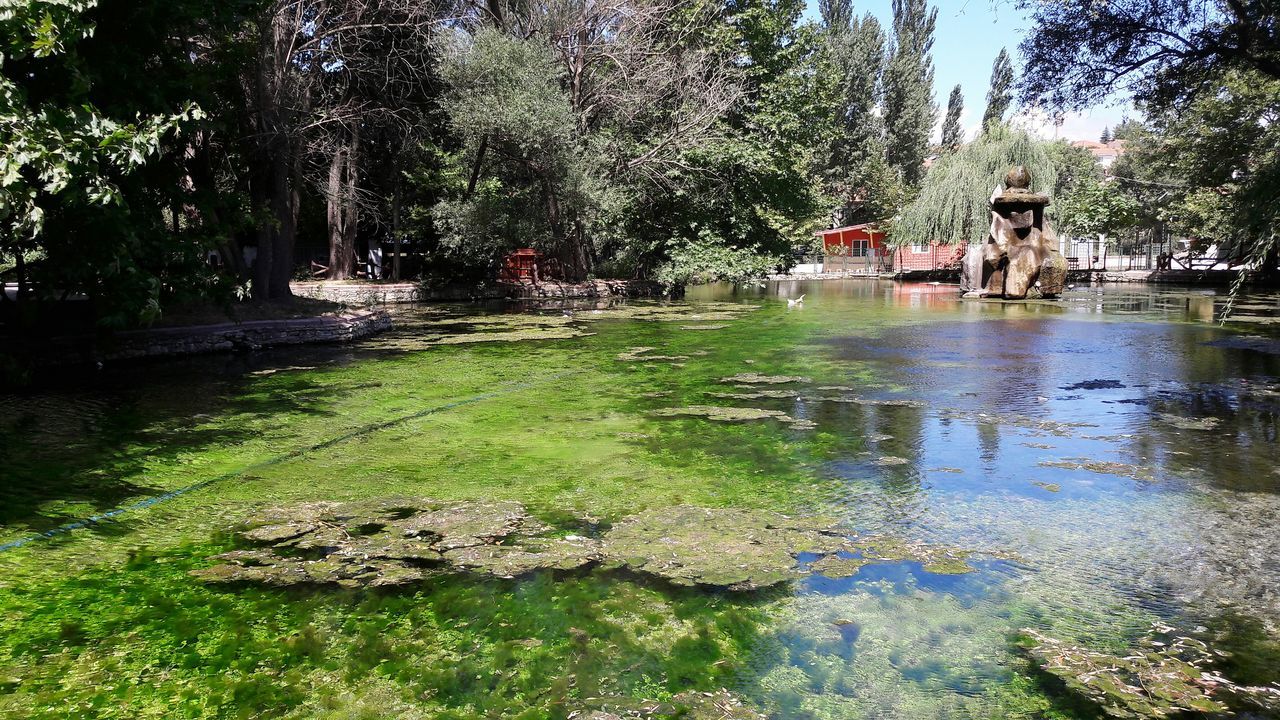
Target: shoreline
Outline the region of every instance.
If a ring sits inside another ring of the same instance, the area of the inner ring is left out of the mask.
[[[1101,284],[1114,283],[1158,284],[1192,286],[1229,286],[1240,276],[1237,270],[1134,270],[1126,271],[1094,270],[1072,270],[1067,273],[1068,280]],[[893,280],[906,282],[923,281],[943,281],[955,283],[959,281],[959,272],[955,270],[920,270],[891,273],[870,273],[857,271],[816,273],[774,274],[766,276],[766,280],[775,281],[846,280],[850,279],[871,280]],[[1249,281],[1245,286],[1264,287]]]

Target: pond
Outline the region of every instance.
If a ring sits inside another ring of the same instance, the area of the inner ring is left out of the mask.
[[[953,286],[857,280],[695,287],[682,302],[528,308],[521,314],[464,305],[396,309],[397,330],[362,343],[152,363],[42,380],[36,388],[0,397],[0,717],[475,718],[650,717],[692,706],[695,717],[849,718],[1097,717],[1105,708],[1064,675],[1044,672],[1027,646],[1038,636],[1104,655],[1124,656],[1157,633],[1207,643],[1211,671],[1252,687],[1280,681],[1280,469],[1280,347],[1270,329],[1280,313],[1277,295],[1243,297],[1241,323],[1213,324],[1224,299],[1211,291],[1132,286],[1074,289],[1057,302],[962,302]],[[548,538],[605,548],[580,561],[508,572],[436,571],[383,587],[369,581],[394,557],[343,582],[206,581],[220,554],[245,548],[244,522],[268,510],[319,502],[377,503],[394,497],[517,509]],[[793,549],[782,580],[738,585],[706,579],[718,557],[732,576],[737,542],[767,548],[781,518],[814,518],[864,542],[827,555]],[[729,510],[774,524],[711,533]],[[700,715],[689,691],[722,709]],[[634,544],[611,552],[610,540],[626,530]],[[645,536],[638,516],[668,526]]]

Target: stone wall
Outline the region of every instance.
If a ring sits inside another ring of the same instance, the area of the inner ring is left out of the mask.
[[[384,283],[361,281],[311,281],[291,283],[291,290],[295,296],[332,301],[352,307],[361,307],[379,304],[392,304],[421,302],[430,299],[424,295],[422,286],[416,283],[403,282],[399,283]]]
[[[360,310],[339,315],[307,318],[252,321],[211,325],[149,329],[119,332],[104,340],[87,337],[59,338],[38,351],[39,356],[48,359],[48,364],[62,365],[231,351],[253,350],[267,347],[313,343],[338,343],[354,341],[390,328],[392,324],[390,316],[382,310]]]
[[[505,283],[499,284],[508,299],[520,300],[564,298],[571,299],[620,297],[625,298],[660,297],[672,294],[672,289],[665,285],[651,281],[619,280],[596,280],[579,283],[565,283],[554,281],[545,281],[537,283]]]

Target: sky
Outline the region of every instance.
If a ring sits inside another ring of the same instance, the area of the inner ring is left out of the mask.
[[[1020,71],[1022,63],[1017,47],[1028,31],[1030,23],[1008,0],[933,0],[938,12],[933,55],[935,67],[935,99],[939,108],[939,119],[935,129],[935,141],[939,141],[941,124],[951,89],[957,84],[961,85],[964,98],[964,110],[961,120],[969,139],[977,135],[985,108],[993,61],[1002,47],[1006,47],[1014,60],[1015,72]],[[1098,140],[1104,128],[1116,126],[1125,115],[1135,114],[1127,102],[1117,102],[1109,106],[1097,107],[1085,112],[1068,114],[1056,136],[1072,140]],[[854,0],[854,11],[859,17],[869,12],[877,17],[888,33],[892,32],[891,0]],[[1042,114],[1023,110],[1015,113],[1013,121],[1046,138],[1053,138],[1056,133],[1051,121]],[[804,17],[815,20],[820,19],[817,0],[809,0]]]

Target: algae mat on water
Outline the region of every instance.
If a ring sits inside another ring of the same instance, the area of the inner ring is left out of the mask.
[[[411,585],[446,573],[473,572],[507,579],[544,570],[570,571],[594,565],[652,576],[679,585],[743,591],[758,590],[798,578],[844,555],[859,563],[915,561],[934,573],[966,573],[974,569],[963,562],[970,554],[956,549],[930,547],[886,538],[861,538],[823,518],[790,517],[771,512],[679,506],[627,517],[596,538],[561,532],[531,517],[523,506],[510,502],[451,502],[420,498],[391,498],[349,503],[313,503],[273,509],[249,519],[236,535],[250,547],[214,556],[223,563],[191,572],[193,576],[210,583],[259,583],[271,586],[318,585],[385,587]],[[820,558],[802,569],[797,561],[803,554]]]
[[[708,710],[774,718],[1092,718],[1103,706],[1039,670],[1014,643],[1023,626],[1077,648],[1122,658],[1154,620],[1224,629],[1212,671],[1250,688],[1272,683],[1280,652],[1268,648],[1279,544],[1261,530],[1277,516],[1270,395],[1280,363],[1254,351],[1206,345],[1219,330],[1164,322],[1064,322],[1095,303],[1069,300],[1053,309],[932,302],[929,288],[869,283],[811,288],[804,310],[746,292],[730,302],[557,309],[540,315],[493,315],[470,309],[406,310],[398,331],[351,347],[306,348],[105,372],[84,383],[0,401],[0,450],[6,459],[0,538],[17,538],[213,479],[213,484],[0,555],[0,717],[509,718],[660,717]],[[292,537],[289,523],[242,522],[315,505],[362,510]],[[813,554],[808,534],[819,516],[840,529],[840,550]],[[274,588],[269,565],[308,581]],[[201,582],[216,565],[242,582]],[[1103,363],[1124,382],[1093,386]],[[685,330],[696,323],[725,325],[711,333]],[[1222,459],[1206,466],[1189,449]],[[1157,483],[1132,470],[1150,466]],[[1226,606],[1244,619],[1219,619]]]

